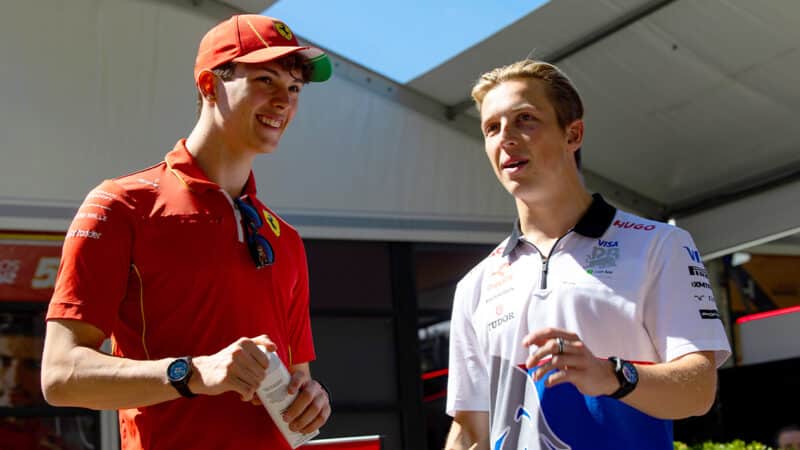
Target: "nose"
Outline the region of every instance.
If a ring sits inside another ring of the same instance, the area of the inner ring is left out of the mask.
[[[271,101],[272,106],[280,109],[284,109],[288,107],[290,99],[289,94],[288,88],[281,88],[275,90],[274,94]]]
[[[500,133],[500,144],[502,148],[512,148],[518,145],[518,137],[516,133],[513,129],[514,128],[507,125],[509,124],[505,123],[501,125]]]

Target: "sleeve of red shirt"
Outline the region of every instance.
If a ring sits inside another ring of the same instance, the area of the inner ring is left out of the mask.
[[[302,240],[297,234],[293,233],[292,238],[296,241],[291,253],[295,272],[294,283],[290,290],[289,306],[288,311],[290,342],[292,351],[291,356],[291,364],[300,364],[312,361],[315,357],[309,310],[309,280],[306,254]]]
[[[48,309],[47,319],[71,319],[84,321],[95,326],[110,337],[116,322],[118,307],[125,294],[130,267],[133,223],[132,218],[133,204],[120,186],[112,181],[105,181],[88,194],[75,216],[65,238],[55,290]]]

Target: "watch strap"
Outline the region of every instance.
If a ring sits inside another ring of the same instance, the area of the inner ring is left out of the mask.
[[[623,370],[625,365],[630,365],[630,363],[618,357],[613,356],[608,358],[609,362],[611,363],[615,374],[620,384],[619,388],[608,396],[615,399],[619,399],[627,395],[634,390],[637,385],[638,379],[633,384],[624,376]]]

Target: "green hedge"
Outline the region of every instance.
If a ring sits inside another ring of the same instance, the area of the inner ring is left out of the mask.
[[[739,440],[735,440],[729,443],[722,443],[706,442],[701,444],[687,445],[681,442],[674,442],[674,450],[773,450],[772,447],[756,442],[745,443],[744,441]]]

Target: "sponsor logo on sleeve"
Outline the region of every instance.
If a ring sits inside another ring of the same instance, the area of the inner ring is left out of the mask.
[[[92,230],[75,229],[71,229],[66,233],[66,238],[80,238],[97,239],[101,239],[102,233]]]
[[[698,250],[691,248],[687,246],[683,246],[683,247],[687,252],[691,260],[697,263],[701,263],[701,258]]]
[[[613,223],[613,225],[619,228],[628,229],[650,231],[656,228],[656,226],[652,224],[645,224],[627,221],[615,220]]]
[[[692,276],[696,276],[708,279],[708,276],[707,272],[704,268],[699,266],[690,265],[688,266],[689,274]]]
[[[107,200],[113,200],[119,198],[116,194],[99,189],[95,189],[87,195],[87,199],[92,198],[97,198]]]
[[[82,205],[81,208],[82,209],[89,207],[93,207],[109,211],[112,209],[110,207],[96,203],[87,202]]]
[[[159,179],[152,180],[148,180],[143,178],[139,178],[138,177],[137,182],[153,187],[155,189],[159,189]]]
[[[701,319],[719,319],[721,318],[719,313],[717,310],[709,309],[703,309],[699,311]]]
[[[694,294],[693,296],[695,300],[699,302],[708,301],[712,303],[715,303],[715,299],[712,295]]]
[[[91,219],[95,220],[99,222],[105,222],[109,219],[105,214],[101,214],[89,212],[80,212],[76,214],[76,219]]]

